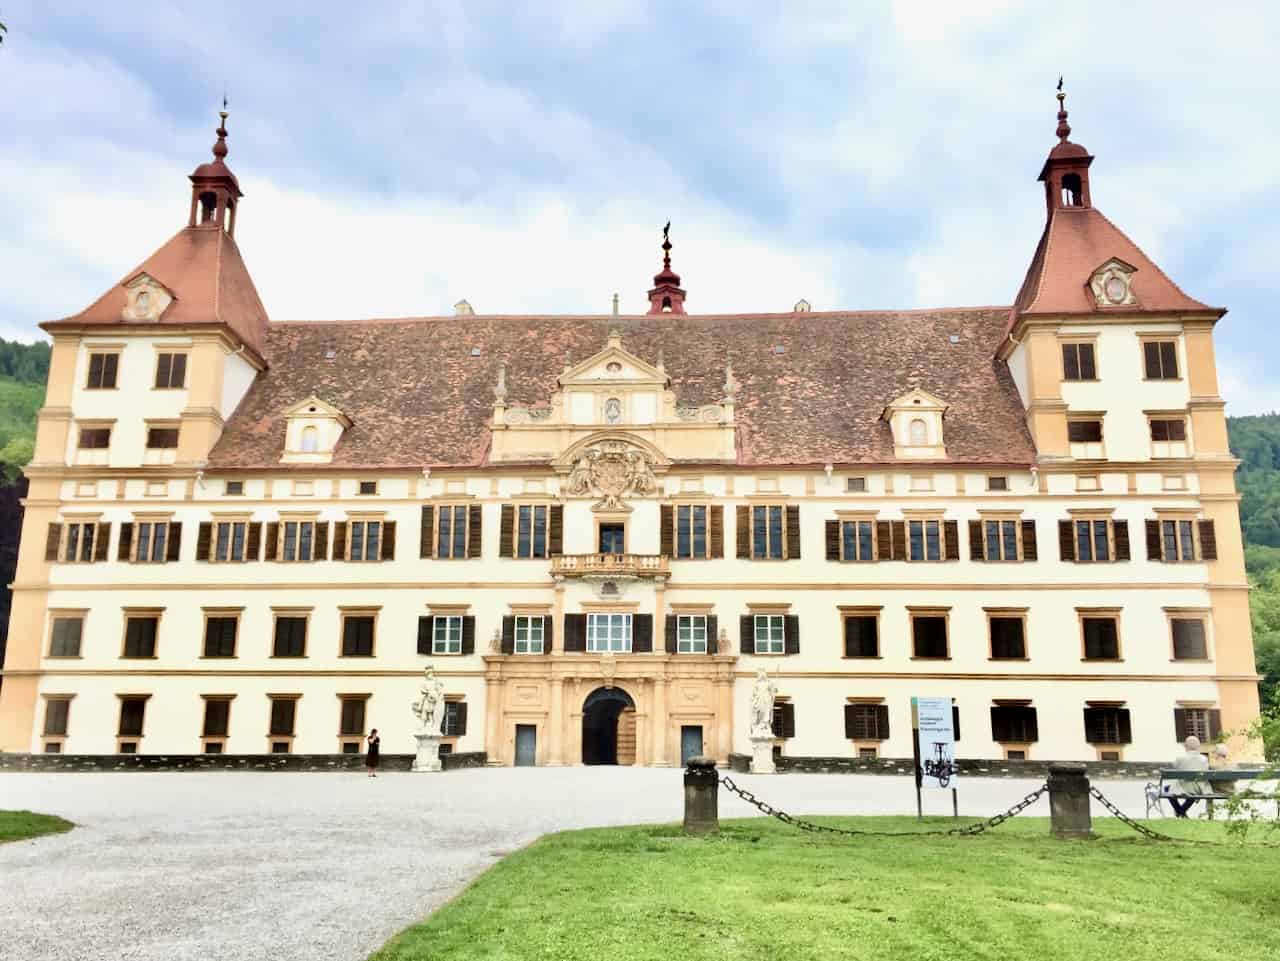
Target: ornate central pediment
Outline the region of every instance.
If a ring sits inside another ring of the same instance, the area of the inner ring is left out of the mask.
[[[600,498],[591,508],[595,511],[631,511],[631,507],[625,503],[625,498],[654,496],[659,492],[657,474],[666,470],[667,462],[659,453],[630,439],[613,436],[599,438],[576,445],[559,460],[561,470],[568,466],[568,475],[562,489],[569,497],[594,496]]]

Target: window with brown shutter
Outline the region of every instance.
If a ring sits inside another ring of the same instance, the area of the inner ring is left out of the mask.
[[[584,652],[586,648],[587,614],[564,614],[564,650],[568,653]]]
[[[849,658],[879,658],[878,617],[874,614],[850,614],[843,617],[844,635],[844,657]]]
[[[1072,520],[1059,522],[1060,548],[1062,559],[1083,563],[1094,563],[1130,560],[1130,547],[1127,521],[1111,519],[1107,517],[1078,517]]]
[[[346,554],[341,558],[335,557],[335,559],[345,559],[354,562],[379,561],[383,559],[383,549],[384,525],[382,521],[374,520],[352,520],[347,523],[347,536],[348,546]],[[288,535],[286,530],[286,543]]]
[[[710,558],[715,559],[724,559],[724,510],[723,505],[717,505],[710,506],[709,520],[710,528]]]
[[[499,541],[499,556],[505,558],[515,558],[515,506],[510,504],[501,505]]]
[[[851,703],[844,706],[845,734],[846,738],[857,741],[884,740],[889,737],[888,705],[869,703]]]
[[[989,615],[990,655],[993,660],[1005,659],[1026,660],[1025,623],[1023,615]]]
[[[181,353],[159,352],[157,356],[157,363],[155,381],[154,385],[155,389],[182,389],[185,385],[185,375],[187,363],[187,354]]]
[[[434,555],[429,545],[427,556],[434,556],[441,559],[464,559],[468,557],[469,505],[442,505],[424,507],[424,517],[422,533],[424,544],[430,544],[434,533]],[[426,517],[434,512],[434,516],[429,521]]]
[[[1091,744],[1127,744],[1132,742],[1130,711],[1123,707],[1106,706],[1085,708],[1083,714],[1087,742]]]
[[[701,504],[682,504],[678,505],[663,505],[663,511],[661,553],[677,559],[705,559],[710,557],[710,520],[712,507]]]
[[[1217,741],[1221,734],[1221,713],[1219,709],[1196,707],[1174,708],[1175,738],[1176,742],[1183,742],[1188,736],[1196,736],[1204,745]]]
[[[1004,519],[987,517],[978,522],[977,532],[979,540],[980,559],[987,562],[1015,562],[1022,559],[1020,548],[1020,535],[1024,524],[1015,518]],[[971,537],[975,534],[972,522],[969,529]]]
[[[774,704],[771,725],[773,736],[778,739],[788,739],[795,737],[795,715],[794,704],[789,701],[779,701]]]
[[[1200,549],[1201,559],[1207,561],[1219,559],[1216,544],[1216,536],[1214,520],[1200,520],[1198,524],[1200,539]]]
[[[906,542],[905,559],[912,561],[940,561],[951,558],[953,552],[958,559],[958,535],[955,530],[955,521],[946,522],[946,528],[943,521],[934,519],[910,519],[905,522]],[[946,531],[946,539],[944,545],[944,531]]]
[[[563,504],[552,504],[549,509],[549,519],[548,552],[550,557],[557,557],[563,555]]]
[[[1179,379],[1177,356],[1177,343],[1173,340],[1145,340],[1143,344],[1145,378],[1149,380],[1174,380]]]
[[[434,543],[435,509],[432,505],[422,505],[421,509],[420,530],[420,559],[426,559],[434,556]]]
[[[1179,660],[1203,660],[1208,658],[1205,625],[1205,618],[1197,616],[1171,617],[1170,621],[1173,646],[1173,658]]]
[[[59,526],[59,532],[65,536],[61,554],[61,560],[68,563],[93,563],[97,558],[97,548],[104,531],[109,531],[109,525],[92,522],[72,522]],[[49,529],[52,536],[54,524]]]
[[[90,353],[89,358],[88,375],[86,383],[86,389],[115,389],[117,385],[117,378],[119,355],[115,353]]]
[[[1096,379],[1095,346],[1091,341],[1080,343],[1066,343],[1062,344],[1063,360],[1063,372],[1064,380],[1071,381],[1090,381]]]
[[[911,618],[913,645],[913,657],[921,659],[945,659],[949,657],[947,623],[946,614],[933,612],[919,613],[913,611],[909,613]]]
[[[876,521],[869,519],[828,521],[826,531],[828,559],[852,562],[868,562],[876,560]]]
[[[476,559],[482,557],[482,506],[477,504],[470,507],[468,517],[468,558]]]
[[[751,520],[749,507],[740,505],[736,509],[736,525],[735,529],[736,543],[736,557],[740,559],[748,559],[751,555]]]
[[[444,705],[442,720],[441,734],[445,737],[460,737],[466,735],[467,705],[465,701],[457,700],[447,700]]]
[[[1120,652],[1118,632],[1118,617],[1110,614],[1081,614],[1081,626],[1083,637],[1084,660],[1120,660]]]
[[[799,505],[758,504],[749,506],[747,534],[749,539],[751,559],[794,559],[800,557],[799,524]],[[743,512],[748,508],[741,508],[738,519],[742,520]],[[740,530],[739,541],[741,546],[742,534]]]
[[[990,710],[992,740],[998,743],[1033,743],[1038,741],[1038,721],[1036,708],[1024,705],[993,705]]]

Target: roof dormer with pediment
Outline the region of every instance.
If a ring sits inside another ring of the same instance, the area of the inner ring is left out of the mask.
[[[889,423],[893,436],[895,457],[902,459],[942,459],[946,457],[943,423],[949,405],[940,398],[920,388],[916,388],[898,397],[886,405],[882,413],[882,419]]]
[[[494,395],[492,461],[554,460],[593,435],[634,436],[672,460],[732,461],[735,457],[733,383],[727,369],[725,397],[720,403],[681,407],[660,353],[652,362],[623,348],[620,330],[611,328],[604,349],[577,363],[567,356],[555,390],[544,405],[508,404],[505,366],[500,369]]]
[[[282,413],[285,420],[285,443],[280,463],[325,464],[330,463],[343,433],[353,425],[351,419],[335,406],[312,394],[307,398],[285,409]]]

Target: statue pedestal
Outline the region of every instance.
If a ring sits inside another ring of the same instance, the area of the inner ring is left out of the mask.
[[[776,770],[773,759],[773,748],[775,739],[771,732],[768,736],[751,736],[752,752],[751,773],[758,774],[775,774]]]
[[[415,738],[417,742],[417,750],[414,762],[411,768],[412,772],[442,772],[442,764],[439,757],[439,747],[442,736],[435,734],[416,734]]]

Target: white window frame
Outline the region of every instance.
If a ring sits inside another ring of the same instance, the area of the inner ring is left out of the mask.
[[[754,641],[754,653],[759,654],[785,654],[785,614],[755,614],[753,623]]]
[[[633,635],[633,619],[630,613],[599,612],[587,614],[587,652],[628,652],[632,651]]]
[[[677,652],[681,654],[707,654],[707,616],[702,614],[690,615],[682,614],[677,616]]]
[[[453,654],[462,654],[463,615],[434,615],[433,622],[432,653],[440,655]]]
[[[545,631],[546,615],[515,615],[514,624],[514,653],[519,654],[542,655],[545,650]]]

